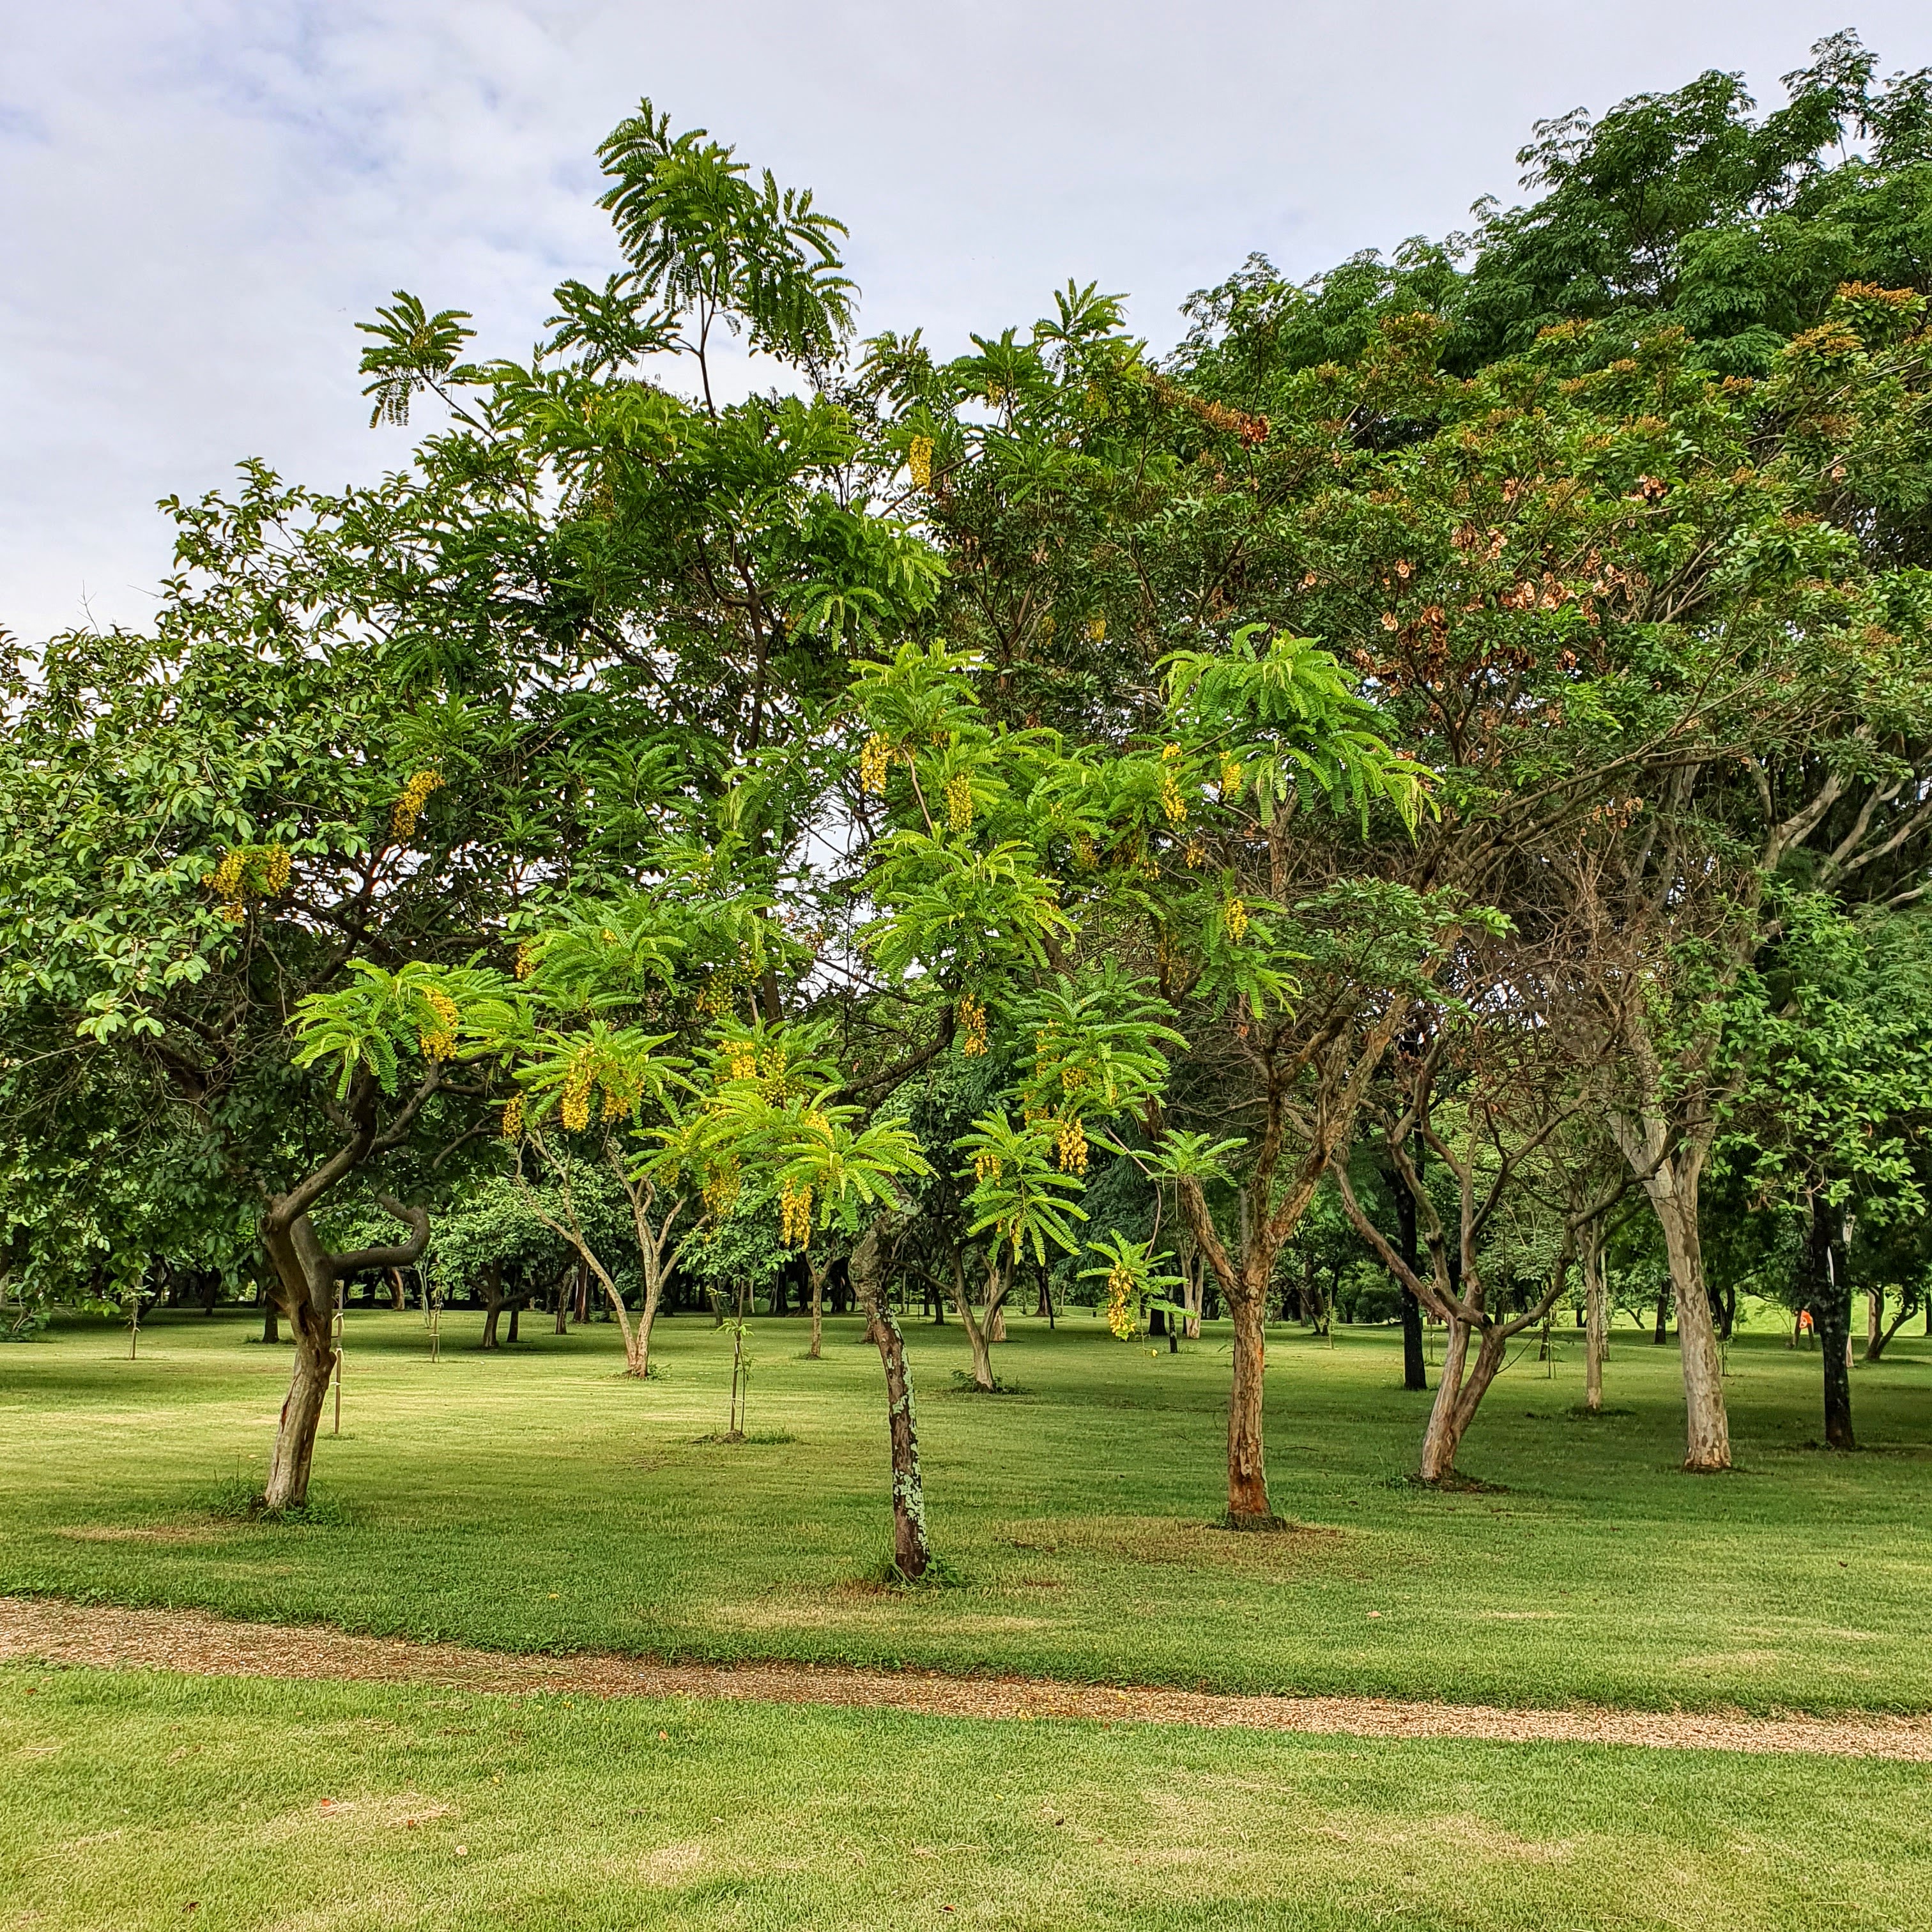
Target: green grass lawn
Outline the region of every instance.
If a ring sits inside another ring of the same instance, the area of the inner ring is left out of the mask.
[[[318,1444],[316,1522],[276,1526],[223,1517],[209,1504],[262,1472],[289,1361],[240,1316],[170,1315],[148,1328],[131,1364],[124,1332],[78,1322],[0,1354],[0,1587],[532,1649],[600,1646],[688,1657],[839,1659],[1255,1689],[1356,1691],[1509,1702],[1932,1708],[1932,1549],[1922,1528],[1932,1452],[1932,1353],[1917,1336],[1853,1376],[1861,1454],[1816,1450],[1819,1363],[1766,1328],[1734,1346],[1728,1387],[1739,1469],[1723,1479],[1684,1477],[1676,1352],[1622,1329],[1609,1366],[1610,1418],[1581,1420],[1582,1349],[1573,1332],[1548,1376],[1530,1348],[1498,1381],[1467,1444],[1462,1465],[1502,1491],[1436,1495],[1409,1486],[1426,1399],[1402,1393],[1394,1331],[1274,1332],[1269,1367],[1269,1461],[1276,1506],[1309,1528],[1288,1537],[1238,1536],[1208,1526],[1221,1506],[1227,1342],[1214,1334],[1177,1356],[1116,1342],[1082,1310],[1054,1333],[1018,1320],[996,1364],[1022,1392],[989,1399],[952,1387],[967,1354],[957,1327],[910,1328],[933,1533],[958,1587],[908,1594],[870,1587],[889,1549],[880,1372],[854,1321],[830,1323],[824,1361],[805,1360],[802,1321],[755,1323],[749,1428],[775,1438],[730,1446],[698,1439],[724,1427],[729,1340],[690,1315],[661,1328],[662,1380],[623,1380],[615,1334],[598,1324],[487,1356],[474,1349],[481,1317],[449,1315],[434,1364],[419,1315],[351,1311],[342,1436]],[[1242,1745],[1317,1764],[1330,1746]]]
[[[710,1702],[496,1697],[394,1688],[0,1669],[0,1927],[374,1932],[375,1928],[1661,1928],[1814,1932],[1925,1926],[1932,1891],[1932,1816],[1918,1766],[1636,1750],[1349,1740],[1061,1723],[991,1723]]]

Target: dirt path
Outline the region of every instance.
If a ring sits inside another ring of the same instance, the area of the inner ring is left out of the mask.
[[[230,1622],[196,1612],[141,1610],[0,1598],[0,1660],[172,1670],[190,1674],[422,1683],[482,1692],[573,1691],[600,1696],[687,1696],[886,1708],[928,1714],[991,1719],[1062,1718],[1222,1726],[1402,1739],[1434,1738],[1514,1742],[1575,1742],[1765,1753],[1808,1753],[1932,1762],[1932,1718],[1753,1718],[1741,1714],[1642,1713],[1592,1707],[1526,1711],[1364,1697],[1230,1695],[1150,1688],[1118,1689],[1054,1682],[772,1664],[677,1666],[600,1654],[550,1658],[352,1635],[329,1628]]]

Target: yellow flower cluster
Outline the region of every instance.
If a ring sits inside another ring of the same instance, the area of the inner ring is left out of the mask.
[[[987,1016],[982,1004],[970,993],[963,995],[958,1004],[956,1014],[962,1057],[983,1057],[987,1052]]]
[[[883,795],[892,753],[890,741],[884,734],[875,732],[868,738],[860,754],[860,773],[862,790],[867,794]]]
[[[1188,808],[1180,790],[1174,771],[1180,754],[1180,746],[1170,742],[1163,750],[1160,796],[1162,809],[1170,824],[1177,826],[1186,822]]]
[[[446,1059],[454,1051],[459,1012],[454,1000],[446,992],[434,987],[424,992],[424,1001],[430,1010],[430,1018],[419,1029],[419,1044],[424,1058],[434,1060]]]
[[[740,1192],[742,1176],[737,1163],[734,1160],[712,1171],[704,1183],[701,1192],[707,1210],[716,1216],[728,1212]]]
[[[998,1154],[988,1148],[978,1151],[974,1158],[974,1171],[976,1180],[980,1181],[999,1178],[1003,1171],[1003,1164]]]
[[[292,858],[286,847],[277,844],[263,848],[235,847],[226,850],[213,872],[202,875],[202,884],[224,900],[223,916],[229,924],[239,924],[246,916],[247,901],[250,898],[271,898],[278,896],[288,887],[292,871]]]
[[[445,784],[441,774],[432,770],[418,771],[411,776],[392,809],[392,836],[400,842],[411,837],[429,796]]]
[[[794,1242],[801,1248],[808,1247],[812,1226],[812,1188],[808,1184],[796,1184],[788,1180],[782,1184],[779,1198],[782,1240],[788,1245]]]
[[[974,821],[975,808],[970,778],[964,773],[957,773],[947,780],[944,790],[949,829],[957,833],[970,830]]]
[[[755,1048],[751,1042],[739,1040],[726,1042],[724,1051],[728,1078],[733,1080],[748,1080],[756,1077],[758,1069]]]
[[[1075,835],[1072,842],[1073,854],[1079,865],[1084,868],[1091,869],[1096,862],[1096,851],[1093,839],[1084,831]]]
[[[514,1140],[520,1138],[524,1129],[524,1114],[523,1096],[520,1094],[512,1096],[502,1109],[501,1130],[504,1138]]]
[[[588,1050],[580,1051],[567,1074],[562,1091],[561,1115],[566,1130],[574,1132],[583,1130],[588,1124],[590,1096],[594,1079],[593,1058]]]
[[[1238,943],[1244,939],[1249,926],[1249,915],[1244,901],[1238,897],[1228,900],[1226,911],[1226,922],[1231,938]]]
[[[1132,1274],[1125,1266],[1118,1264],[1109,1272],[1107,1279],[1109,1299],[1107,1318],[1109,1328],[1116,1338],[1124,1340],[1133,1338],[1138,1328],[1131,1309],[1135,1281]]]
[[[1198,868],[1204,861],[1204,852],[1198,838],[1190,838],[1186,844],[1184,855],[1186,865],[1190,869]]]
[[[519,943],[515,956],[514,967],[515,977],[520,981],[527,980],[535,970],[535,957],[531,940],[526,940]]]
[[[1088,1143],[1081,1121],[1076,1117],[1061,1120],[1057,1124],[1057,1149],[1058,1164],[1062,1171],[1084,1174],[1088,1165]]]
[[[1089,620],[1087,627],[1087,634],[1090,640],[1096,644],[1104,640],[1106,633],[1106,620],[1103,614],[1095,616]]]
[[[1239,762],[1232,759],[1224,759],[1221,764],[1219,776],[1220,789],[1224,795],[1231,795],[1239,790],[1243,775],[1243,768]]]
[[[908,468],[914,488],[923,490],[931,487],[934,444],[932,437],[920,434],[911,440],[908,452]]]

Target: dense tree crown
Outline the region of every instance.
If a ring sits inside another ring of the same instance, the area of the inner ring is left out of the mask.
[[[959,1316],[982,1390],[1016,1290],[1103,1300],[1117,1335],[1232,1324],[1227,1508],[1238,1527],[1275,1522],[1263,1437],[1266,1324],[1347,1303],[1445,1326],[1421,1474],[1445,1480],[1510,1338],[1576,1299],[1597,1350],[1614,1274],[1664,1283],[1682,1347],[1689,1468],[1729,1466],[1720,1355],[1740,1285],[1815,1310],[1834,1441],[1852,1441],[1843,1342],[1854,1283],[1906,1312],[1925,1297],[1924,898],[1932,808],[1932,75],[1893,76],[1840,34],[1762,116],[1734,75],[1540,124],[1521,155],[1529,202],[1292,286],[1260,256],[1190,304],[1190,332],[1165,358],[1125,331],[1119,299],[1070,283],[1048,316],[942,360],[919,334],[860,340],[837,220],[645,101],[601,149],[619,266],[556,290],[549,334],[524,358],[471,359],[472,317],[401,292],[363,330],[374,416],[436,415],[407,468],[371,488],[324,496],[248,465],[234,492],[174,503],[178,566],[151,628],[9,646],[0,817],[0,1264],[16,1304],[138,1299],[161,1265],[266,1284],[297,1344],[267,1503],[303,1502],[342,1283],[387,1268],[513,1306],[572,1283],[608,1310],[643,1379],[656,1318],[699,1284],[723,1307],[784,1293],[855,1297],[882,1358],[899,1567],[930,1558],[900,1312],[908,1287]],[[721,403],[712,365],[721,332],[741,336],[780,373],[770,392]]]

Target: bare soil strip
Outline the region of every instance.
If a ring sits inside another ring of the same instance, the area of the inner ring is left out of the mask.
[[[1639,1712],[1586,1706],[1556,1709],[1515,1709],[1365,1697],[1235,1695],[1152,1688],[1119,1689],[1058,1682],[778,1664],[668,1664],[598,1653],[559,1658],[497,1653],[458,1646],[356,1636],[332,1629],[226,1621],[196,1612],[136,1610],[0,1598],[0,1661],[158,1670],[196,1675],[425,1684],[470,1692],[687,1697],[871,1708],[973,1719],[1063,1719],[1242,1728],[1393,1739],[1441,1738],[1520,1743],[1557,1742],[1860,1756],[1932,1763],[1932,1717],[1753,1717],[1742,1713]]]

